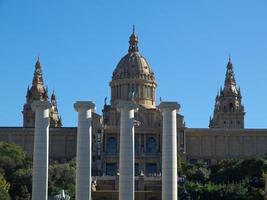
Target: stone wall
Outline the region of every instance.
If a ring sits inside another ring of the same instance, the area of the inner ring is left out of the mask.
[[[188,159],[201,159],[218,160],[226,158],[240,158],[258,155],[263,155],[267,153],[267,129],[225,129],[206,129],[202,128],[200,129],[189,128],[185,129],[186,141],[186,154]],[[59,160],[70,159],[76,157],[76,137],[77,131],[76,127],[65,127],[63,128],[50,128],[50,155],[50,159],[55,159]],[[33,136],[34,130],[33,128],[13,127],[0,127],[0,141],[15,143],[21,146],[28,154],[31,158],[33,154]]]
[[[226,158],[241,158],[253,156],[258,155],[263,155],[267,153],[267,129],[191,129],[189,128],[185,130],[186,138],[186,150],[187,158],[192,159],[206,159],[212,161],[218,160]]]
[[[62,160],[71,159],[76,156],[76,141],[77,127],[70,127],[68,128],[50,128],[49,141],[49,160]],[[20,145],[32,159],[33,153],[33,146],[34,138],[33,136],[34,132],[34,128],[11,127],[0,127],[0,141],[3,141]]]

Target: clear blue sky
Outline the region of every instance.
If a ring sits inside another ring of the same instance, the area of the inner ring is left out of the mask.
[[[228,55],[232,56],[237,82],[241,89],[246,113],[244,125],[248,128],[258,128],[267,127],[267,0],[229,0],[217,1],[211,0],[193,1],[183,0],[163,1],[125,0],[117,1],[97,0],[99,1],[77,0],[38,1],[34,0],[0,0],[0,91],[1,95],[0,106],[0,126],[22,126],[22,108],[25,101],[26,89],[31,83],[36,59],[39,54],[43,68],[45,83],[49,89],[49,95],[55,87],[60,112],[65,126],[76,126],[77,116],[73,108],[73,103],[77,100],[93,100],[97,106],[97,112],[101,113],[105,96],[110,97],[109,83],[113,71],[121,57],[127,53],[128,45],[128,38],[132,30],[132,24],[136,24],[136,31],[139,37],[139,48],[141,52],[147,59],[155,73],[158,84],[157,93],[157,99],[178,101],[181,105],[181,113],[185,116],[185,120],[188,127],[208,127],[209,116],[213,113],[215,95],[219,87],[223,85]]]

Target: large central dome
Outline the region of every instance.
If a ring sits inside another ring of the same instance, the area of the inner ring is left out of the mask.
[[[138,104],[142,105],[147,108],[155,108],[155,89],[157,85],[155,81],[154,74],[147,61],[139,52],[138,45],[138,38],[135,33],[133,28],[133,32],[130,37],[129,43],[129,47],[128,52],[119,62],[113,73],[112,80],[110,83],[111,89],[111,104],[115,104],[117,100],[126,100],[130,99],[134,95],[133,97]]]
[[[140,78],[148,80],[154,80],[154,74],[151,69],[145,58],[138,52],[131,52],[126,55],[121,59],[113,73],[112,81],[113,80],[115,80],[129,78]]]

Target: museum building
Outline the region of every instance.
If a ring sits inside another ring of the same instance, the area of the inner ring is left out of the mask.
[[[109,104],[106,99],[101,114],[93,111],[92,122],[92,173],[95,181],[95,185],[93,193],[94,199],[117,199],[118,191],[119,161],[120,131],[120,114],[117,110],[117,105],[120,100],[132,100],[139,106],[139,110],[135,114],[135,120],[139,123],[135,128],[134,144],[135,156],[135,195],[137,199],[148,200],[156,200],[161,198],[162,136],[162,117],[156,101],[156,93],[157,83],[151,67],[145,57],[139,52],[137,36],[134,31],[130,36],[128,53],[119,61],[113,73],[109,84],[111,92]],[[208,128],[191,128],[185,126],[184,117],[181,113],[177,112],[177,150],[180,157],[193,163],[201,159],[209,165],[226,158],[243,158],[258,155],[263,155],[267,153],[267,129],[244,129],[244,122],[245,112],[240,89],[236,83],[233,64],[229,57],[226,69],[224,85],[216,95],[213,115],[210,119]],[[50,98],[44,84],[41,64],[38,57],[35,66],[34,73],[31,87],[27,88],[26,101],[23,107],[23,127],[0,127],[0,141],[15,143],[23,147],[29,156],[33,156],[33,150],[35,114],[31,107],[32,102],[36,100],[51,102],[51,108],[49,114],[50,127],[49,146],[49,159],[62,162],[76,158],[76,143],[77,127],[62,127],[62,120],[58,110],[56,95],[54,90]]]

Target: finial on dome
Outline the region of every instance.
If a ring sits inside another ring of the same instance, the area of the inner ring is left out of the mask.
[[[233,65],[231,59],[231,54],[229,54],[228,62],[227,67],[227,69],[232,69],[233,67]]]
[[[35,68],[41,68],[40,58],[38,54],[37,60],[35,66]]]
[[[137,52],[139,51],[138,48],[137,43],[138,45],[138,38],[135,34],[135,25],[133,25],[133,31],[130,37],[129,43],[129,47],[128,52],[131,53]]]
[[[51,96],[51,100],[56,100],[55,91],[55,90],[54,88]]]
[[[133,34],[135,34],[135,25],[133,23]]]

